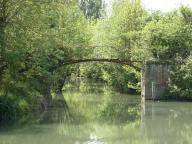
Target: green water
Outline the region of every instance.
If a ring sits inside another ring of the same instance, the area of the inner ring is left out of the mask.
[[[59,108],[55,109],[51,109],[43,113],[36,118],[35,122],[23,125],[15,126],[9,126],[0,130],[0,144],[192,144],[192,103],[166,102],[149,102],[141,103],[140,97],[116,93],[108,89],[104,90],[93,90],[90,92],[77,91],[73,90],[64,92],[65,97],[67,104],[66,110]]]

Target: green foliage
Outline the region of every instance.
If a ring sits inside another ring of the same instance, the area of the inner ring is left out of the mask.
[[[144,10],[139,0],[134,1],[126,0],[121,0],[123,1],[118,1],[115,3],[114,10],[111,20],[111,30],[110,32],[111,34],[109,38],[109,44],[114,46],[118,48],[112,50],[116,53],[119,58],[131,60],[132,59],[136,59],[138,58],[131,54],[137,49],[140,50],[139,46],[140,44],[140,32],[145,24],[145,20],[147,15],[146,11]]]
[[[169,97],[173,99],[173,98],[184,99],[189,99],[191,100],[192,91],[191,86],[192,88],[192,56],[189,56],[185,61],[183,64],[177,66],[176,65],[172,71],[171,76],[171,83],[169,88],[169,92],[167,93],[168,99]]]
[[[4,40],[0,42],[1,50],[0,60],[2,68],[0,74],[0,94],[4,97],[17,97],[22,99],[17,103],[21,109],[30,108],[29,104],[38,108],[42,105],[46,106],[50,104],[52,100],[52,92],[56,93],[61,91],[66,78],[71,72],[73,67],[63,67],[62,63],[67,60],[75,57],[79,57],[86,54],[83,46],[75,49],[74,45],[86,45],[89,41],[90,37],[88,29],[88,22],[85,20],[78,7],[78,3],[64,1],[42,2],[26,0],[18,3],[12,3],[9,1],[2,0],[6,5],[5,9],[0,2],[0,8],[2,5],[4,11],[9,14],[11,19],[9,23],[1,22],[8,25],[0,26],[3,33]],[[12,5],[16,9],[8,9],[11,3]],[[25,101],[21,98],[25,96]],[[15,11],[17,13],[12,16]]]
[[[100,48],[95,48],[96,53],[92,52],[92,57],[101,58],[113,58],[131,60],[142,60],[146,57],[147,53],[145,51],[141,46],[140,40],[141,38],[141,33],[142,27],[146,24],[147,13],[142,7],[140,1],[131,1],[128,0],[124,1],[119,1],[115,2],[114,7],[113,13],[111,17],[107,19],[102,19],[97,21],[97,23],[92,26],[92,30],[93,36],[91,42]],[[97,64],[84,66],[81,69],[82,76],[84,76],[87,78],[106,82],[113,87],[118,91],[131,93],[135,93],[140,91],[139,86],[140,72],[131,67],[127,66],[121,66],[113,64]],[[140,64],[132,64],[135,66],[140,67]],[[140,53],[144,53],[141,57]]]
[[[105,6],[104,1],[105,0],[80,0],[80,7],[83,12],[85,17],[88,19],[97,19],[101,18],[104,14],[105,9],[104,11]]]
[[[41,108],[46,108],[52,104],[55,98],[63,99],[62,90],[64,85],[68,82],[74,83],[79,86],[82,79],[84,80],[107,83],[119,92],[134,93],[140,92],[140,71],[137,69],[142,67],[141,63],[134,63],[129,66],[123,66],[112,64],[92,64],[63,66],[63,63],[71,59],[88,58],[110,58],[122,60],[138,61],[152,60],[170,60],[176,63],[172,68],[171,82],[170,87],[169,94],[172,95],[191,97],[192,78],[191,67],[192,35],[192,9],[183,6],[177,10],[167,13],[156,12],[150,13],[143,8],[140,0],[122,0],[114,1],[113,9],[111,17],[104,18],[103,12],[105,7],[103,0],[63,0],[51,1],[47,2],[43,1],[25,0],[0,0],[0,88],[1,106],[9,105],[14,102],[12,109],[16,107],[17,111],[23,112],[34,107]],[[90,21],[90,19],[98,19],[95,21]]]
[[[191,49],[190,44],[191,46],[190,38],[191,40],[189,33],[186,31],[190,30],[186,27],[189,27],[183,23],[182,19],[183,18],[179,16],[178,12],[173,12],[162,16],[159,20],[155,20],[148,23],[144,29],[143,34],[143,35],[147,49],[151,52],[154,58],[164,60],[174,60],[175,56],[180,56],[184,58],[186,58],[190,52]]]

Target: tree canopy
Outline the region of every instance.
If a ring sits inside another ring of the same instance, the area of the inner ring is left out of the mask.
[[[87,19],[97,19],[101,18],[104,14],[105,10],[105,4],[104,0],[80,0],[80,9],[83,11],[84,15]]]
[[[20,112],[36,107],[40,109],[45,109],[49,106],[54,104],[56,99],[63,99],[62,90],[66,83],[71,83],[77,86],[82,79],[98,82],[106,83],[112,86],[115,90],[126,93],[138,94],[140,91],[140,79],[141,73],[133,67],[110,64],[94,64],[74,65],[64,66],[63,63],[71,59],[76,59],[89,57],[98,58],[98,52],[100,57],[110,58],[114,58],[122,60],[137,60],[141,61],[152,60],[170,60],[176,63],[172,68],[170,85],[168,89],[167,96],[174,96],[191,98],[192,92],[192,72],[191,68],[192,52],[192,9],[188,7],[182,6],[178,9],[167,13],[157,12],[150,12],[144,9],[140,0],[115,0],[113,7],[112,14],[109,18],[105,14],[105,2],[102,0],[59,0],[45,1],[23,0],[0,0],[0,103],[6,103]],[[137,63],[136,66],[142,68],[141,64]],[[100,47],[99,50],[92,46]]]

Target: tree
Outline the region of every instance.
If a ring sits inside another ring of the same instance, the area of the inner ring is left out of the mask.
[[[87,28],[87,23],[83,16],[78,8],[78,3],[66,1],[41,2],[30,0],[25,1],[20,1],[14,5],[18,9],[15,14],[11,17],[4,30],[3,28],[6,38],[6,47],[3,47],[6,55],[2,62],[7,64],[6,66],[1,74],[0,81],[1,81],[0,90],[0,96],[9,97],[15,99],[16,105],[18,105],[17,101],[23,100],[33,107],[34,105],[39,106],[43,103],[46,106],[50,105],[53,100],[52,94],[59,90],[60,93],[64,82],[63,82],[69,74],[73,67],[63,67],[62,63],[68,59],[79,56],[84,55],[86,50],[83,46],[76,48],[75,45],[86,45],[89,40],[89,36]],[[11,8],[9,3],[6,9],[10,10],[9,14],[15,13],[15,10]],[[19,8],[21,5],[22,9]]]
[[[98,20],[96,25],[94,25],[93,32],[94,34],[91,42],[95,45],[102,46],[101,52],[105,52],[99,55],[106,58],[113,58],[131,60],[143,60],[145,57],[144,49],[140,47],[141,32],[146,22],[147,14],[143,8],[139,0],[135,1],[127,0],[123,0],[114,2],[114,7],[112,15],[110,18]],[[126,66],[122,66],[111,64],[98,64],[96,65],[92,65],[88,67],[83,67],[86,69],[81,72],[90,78],[95,80],[99,80],[104,81],[113,86],[117,90],[123,92],[135,93],[139,91],[139,86],[140,72],[138,72],[133,68]],[[139,64],[133,64],[139,67]],[[95,51],[99,52],[100,48]],[[143,53],[142,57],[140,53]],[[97,57],[97,54],[94,55]]]
[[[155,59],[168,60],[173,60],[177,55],[186,58],[190,52],[190,45],[188,45],[190,42],[189,33],[186,33],[186,26],[183,22],[182,18],[175,12],[173,12],[162,16],[159,20],[155,20],[148,23],[144,29],[143,33],[144,33],[143,38],[145,41],[145,45],[147,48],[152,54]]]
[[[104,13],[105,5],[103,0],[80,0],[80,7],[84,14],[87,19],[97,19],[101,18]]]

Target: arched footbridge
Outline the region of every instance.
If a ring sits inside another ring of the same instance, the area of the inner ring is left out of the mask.
[[[168,86],[169,80],[170,63],[167,61],[146,61],[134,60],[118,58],[109,53],[112,53],[111,49],[115,49],[115,47],[111,46],[91,46],[94,50],[91,52],[93,53],[91,57],[78,58],[70,59],[67,60],[61,63],[60,64],[64,66],[69,65],[85,63],[91,62],[108,63],[113,63],[123,65],[127,65],[131,67],[132,67],[138,71],[141,71],[142,75],[141,80],[141,89],[142,89],[141,93],[142,99],[149,100],[156,100],[160,99],[166,90]],[[95,49],[99,47],[100,48],[106,47],[104,48],[109,47],[108,52],[104,51],[103,53],[101,49]],[[140,67],[138,65],[139,63]]]

